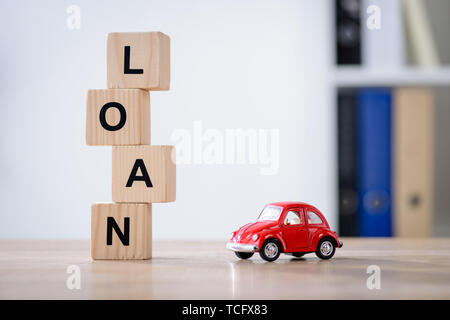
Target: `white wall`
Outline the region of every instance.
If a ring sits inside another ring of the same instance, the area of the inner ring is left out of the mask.
[[[201,120],[205,127],[223,130],[227,128],[280,128],[280,169],[277,175],[261,176],[258,167],[249,165],[221,166],[180,165],[177,169],[177,202],[168,204],[155,204],[153,208],[154,238],[223,239],[238,226],[254,219],[265,203],[282,200],[298,200],[313,203],[324,212],[332,227],[336,227],[334,116],[328,74],[332,62],[331,1],[207,1],[75,1],[2,1],[0,5],[0,94],[1,100],[0,157],[0,238],[90,238],[90,203],[111,201],[111,147],[85,147],[85,97],[87,89],[106,88],[106,34],[113,31],[146,31],[159,30],[171,36],[172,64],[171,91],[151,93],[152,144],[171,144],[170,135],[177,128],[191,129],[194,120]],[[66,9],[71,3],[81,7],[81,29],[70,31],[66,26]]]

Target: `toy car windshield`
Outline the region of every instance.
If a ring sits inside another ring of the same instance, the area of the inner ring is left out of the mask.
[[[266,207],[265,207],[259,216],[257,220],[258,221],[266,221],[268,220],[273,221],[277,221],[279,218],[283,208],[282,207],[274,206],[268,206]]]

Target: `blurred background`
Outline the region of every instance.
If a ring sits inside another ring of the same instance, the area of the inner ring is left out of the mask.
[[[232,230],[255,219],[265,203],[287,200],[309,202],[321,210],[332,227],[345,236],[394,236],[421,237],[450,235],[450,127],[450,93],[450,46],[448,40],[450,29],[450,2],[443,0],[323,1],[206,1],[19,1],[1,1],[0,8],[1,69],[0,78],[1,115],[0,138],[0,210],[3,220],[0,226],[0,238],[53,238],[88,239],[90,235],[90,205],[96,202],[111,202],[111,147],[86,147],[85,142],[85,102],[87,89],[106,89],[106,37],[109,32],[161,31],[171,36],[171,87],[169,91],[151,92],[152,144],[175,144],[171,135],[179,129],[192,131],[195,123],[201,121],[203,127],[224,131],[228,129],[279,129],[279,139],[276,151],[280,166],[274,175],[262,175],[258,166],[252,163],[227,165],[181,164],[177,165],[177,202],[153,205],[153,236],[157,239],[226,239]],[[79,10],[79,25],[73,23],[73,14]]]

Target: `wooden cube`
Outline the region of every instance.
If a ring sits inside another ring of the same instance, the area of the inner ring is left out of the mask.
[[[108,88],[138,88],[148,90],[168,90],[170,86],[170,38],[166,35],[160,32],[135,32],[133,33],[112,33],[108,34],[107,45],[107,84]]]
[[[87,145],[133,145],[150,144],[150,100],[148,91],[137,89],[107,89],[105,90],[88,90],[87,97],[86,126],[86,141]]]
[[[176,167],[174,161],[174,146],[114,146],[112,153],[112,198],[114,202],[140,202],[144,203],[167,202],[175,201],[176,197]]]
[[[122,259],[150,259],[152,254],[152,204],[132,203],[125,204],[107,203],[101,203],[97,204],[93,204],[91,210],[91,255],[94,260],[111,259],[115,260]]]

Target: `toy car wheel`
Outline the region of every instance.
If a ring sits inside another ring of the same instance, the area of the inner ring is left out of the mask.
[[[261,258],[269,262],[275,261],[279,256],[281,252],[281,249],[277,241],[270,239],[265,242],[261,248],[259,252]]]
[[[243,259],[248,259],[253,256],[253,253],[249,252],[235,252],[235,254],[238,258]]]
[[[294,252],[292,255],[295,257],[296,257],[298,258],[303,256],[307,253],[299,252]]]
[[[316,254],[319,258],[324,259],[329,259],[334,256],[335,250],[335,245],[333,241],[327,238],[320,240],[316,250]]]

